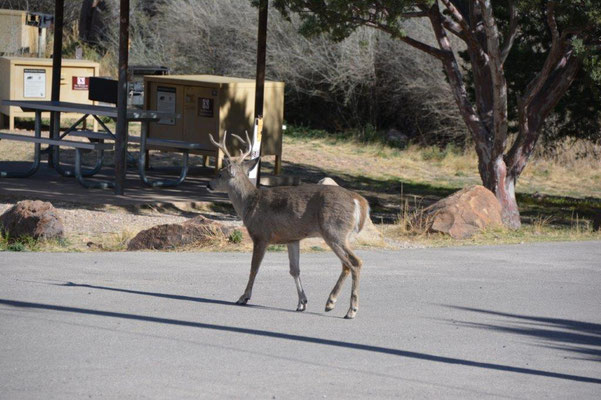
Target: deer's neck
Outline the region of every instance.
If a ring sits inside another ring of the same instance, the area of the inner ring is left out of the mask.
[[[258,190],[245,175],[242,179],[238,179],[229,185],[228,192],[229,197],[239,217],[244,221],[246,216],[253,206],[258,195]]]

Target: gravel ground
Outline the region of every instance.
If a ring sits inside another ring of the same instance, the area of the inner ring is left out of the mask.
[[[62,208],[59,206],[55,206],[63,220],[67,235],[78,234],[92,235],[111,233],[119,233],[126,230],[130,232],[136,232],[140,230],[149,228],[156,225],[174,223],[181,223],[188,218],[180,216],[167,214],[145,215],[138,215],[125,212],[113,212],[88,210],[79,208]],[[0,215],[8,209],[14,204],[9,203],[0,203]]]

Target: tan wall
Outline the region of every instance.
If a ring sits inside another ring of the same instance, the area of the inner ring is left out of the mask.
[[[30,53],[37,54],[38,28],[26,25],[26,12],[17,10],[0,10],[0,53],[6,53],[13,54],[18,53],[28,48]],[[43,38],[42,43],[45,43],[45,30],[43,30]]]
[[[158,77],[150,76],[145,77],[145,88],[146,104],[149,109],[156,109],[157,103],[156,98],[157,86],[175,87],[177,91],[177,103],[176,112],[181,114],[180,120],[173,126],[155,123],[149,125],[149,137],[189,141],[199,143],[210,144],[208,135],[213,134],[216,139],[222,137],[224,131],[244,137],[246,130],[251,137],[253,135],[255,86],[253,81],[234,78],[220,77],[204,75],[188,76],[171,75]],[[284,98],[284,84],[280,82],[266,82],[265,89],[263,145],[263,155],[282,155],[282,133]],[[213,117],[198,116],[198,98],[213,99]],[[229,134],[228,147],[239,150],[241,144]]]
[[[51,100],[52,67],[52,60],[48,59],[13,57],[0,57],[0,99],[15,100]],[[99,75],[99,63],[79,60],[63,60],[61,73],[60,100],[70,102],[88,104],[94,104],[88,98],[88,90],[76,90],[73,86],[73,77],[90,77]],[[43,96],[26,97],[25,88],[25,70],[37,70],[44,71],[45,81]],[[13,130],[15,117],[34,117],[34,112],[24,112],[18,107],[0,106],[0,113],[9,118],[9,128]],[[60,119],[80,118],[77,115],[62,113]]]

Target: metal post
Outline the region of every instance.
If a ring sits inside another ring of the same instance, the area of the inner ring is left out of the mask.
[[[256,89],[255,94],[255,118],[263,115],[264,91],[265,74],[266,54],[267,23],[268,15],[268,0],[260,0],[259,3],[258,39],[257,52]],[[257,188],[260,184],[261,170],[261,162],[259,159],[259,164],[257,176]],[[262,153],[262,140],[259,156],[260,157]]]
[[[120,0],[120,21],[119,30],[120,34],[119,41],[119,73],[118,90],[117,113],[116,129],[115,152],[115,194],[120,195],[124,195],[124,188],[127,164],[127,160],[126,155],[127,151],[128,133],[127,108],[127,81],[128,59],[129,25],[129,0]]]
[[[42,41],[43,29],[40,25],[38,28],[37,48],[38,49],[37,54],[38,58],[42,58],[43,52],[42,45]]]
[[[63,22],[64,20],[64,0],[56,0],[55,3],[54,30],[54,37],[52,61],[52,73],[51,96],[52,101],[60,101],[60,86],[62,63]],[[60,112],[52,112],[50,120],[50,134],[53,139],[58,139],[60,124]],[[51,169],[53,166],[53,153],[51,150],[48,155],[48,164]]]

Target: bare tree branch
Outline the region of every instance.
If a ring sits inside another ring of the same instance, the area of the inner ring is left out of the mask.
[[[441,60],[446,56],[443,51],[427,44],[412,38],[408,36],[399,36],[398,33],[392,30],[387,26],[376,22],[370,21],[360,17],[355,17],[354,20],[360,22],[366,26],[378,29],[391,35],[396,37],[400,40],[411,46],[427,53]]]
[[[466,35],[463,31],[460,25],[456,22],[448,18],[443,16],[443,24],[445,28],[446,29],[453,34],[461,39],[465,42],[468,40]]]
[[[518,15],[517,8],[513,0],[509,0],[509,28],[503,44],[503,47],[501,53],[501,60],[502,64],[504,64],[512,47],[513,47],[514,41],[517,34],[518,22]]]
[[[542,89],[537,94],[529,107],[520,107],[518,111],[519,113],[519,133],[509,152],[507,153],[506,160],[508,167],[508,175],[514,179],[518,178],[522,172],[532,152],[540,134],[540,129],[546,118],[573,83],[577,74],[581,67],[581,60],[570,50],[562,57],[555,68],[542,85]]]
[[[547,6],[547,22],[552,34],[552,44],[542,69],[531,81],[527,86],[526,91],[521,100],[521,107],[527,108],[531,102],[541,89],[552,70],[557,62],[557,60],[561,58],[561,53],[563,41],[561,40],[555,17],[555,2],[550,0]]]
[[[504,74],[499,46],[499,34],[496,22],[493,13],[491,0],[479,0],[482,10],[487,40],[488,53],[490,58],[489,66],[493,85],[492,89],[493,99],[493,112],[494,136],[493,157],[503,154],[506,145],[507,135],[507,86]]]
[[[461,28],[461,32],[465,37],[465,41],[468,46],[482,57],[486,58],[484,50],[474,35],[471,28],[464,17],[458,9],[454,5],[450,0],[441,0],[441,1],[449,12],[452,18]]]
[[[468,96],[463,77],[444,27],[443,17],[437,4],[435,2],[429,11],[430,21],[440,48],[444,55],[442,62],[453,93],[454,97],[464,121],[471,132],[476,145],[476,150],[481,160],[485,160],[490,159],[490,150],[486,143],[486,138],[488,134],[478,114],[474,108]]]

